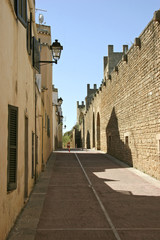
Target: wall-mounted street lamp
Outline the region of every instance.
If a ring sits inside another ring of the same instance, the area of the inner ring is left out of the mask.
[[[58,100],[58,102],[61,106],[63,102],[63,101],[64,100],[60,97]]]
[[[54,61],[39,61],[39,63],[53,63],[57,64],[57,62],[60,58],[61,54],[62,49],[63,51],[63,46],[61,46],[61,45],[56,38],[55,43],[54,41],[50,47],[49,45],[49,48],[52,52],[52,54]]]

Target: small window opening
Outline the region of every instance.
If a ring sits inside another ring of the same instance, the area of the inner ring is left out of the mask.
[[[129,143],[129,137],[127,136],[125,136],[125,143],[128,147]]]

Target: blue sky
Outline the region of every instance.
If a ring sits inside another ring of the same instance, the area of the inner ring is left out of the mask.
[[[64,132],[71,130],[76,123],[77,105],[77,101],[84,101],[87,93],[87,84],[89,83],[91,88],[93,88],[93,84],[97,84],[98,88],[103,78],[103,57],[108,55],[108,45],[114,45],[114,51],[122,52],[122,45],[127,44],[131,46],[134,41],[134,38],[139,36],[152,18],[155,10],[160,9],[160,0],[76,0],[36,0],[36,8],[46,10],[47,12],[36,11],[36,19],[38,23],[38,16],[41,12],[44,16],[44,22],[51,27],[52,33],[52,41],[58,39],[64,49],[57,65],[53,64],[53,83],[58,90],[59,96],[63,98],[63,102],[62,107],[64,119],[64,123],[67,127]]]

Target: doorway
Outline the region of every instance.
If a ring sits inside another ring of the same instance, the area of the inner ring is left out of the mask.
[[[93,139],[93,148],[95,148],[95,117],[93,112],[93,135],[92,133]]]
[[[97,117],[97,150],[100,150],[101,149],[100,144],[100,116],[98,112]]]

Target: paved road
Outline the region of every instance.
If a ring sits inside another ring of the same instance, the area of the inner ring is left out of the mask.
[[[92,151],[78,151],[65,152],[55,152],[49,162],[46,170],[42,175],[32,194],[29,202],[17,222],[8,240],[79,240],[160,240],[160,182],[153,179],[121,163],[108,155]]]

